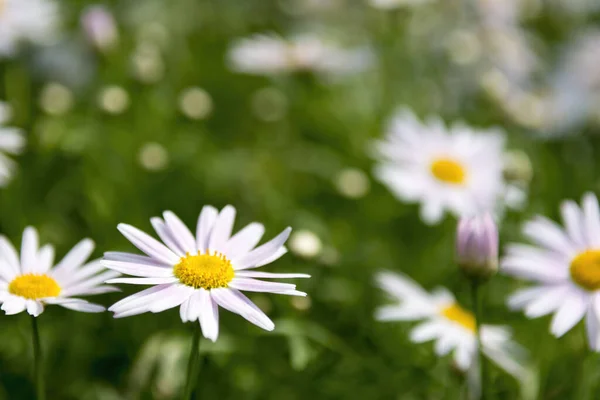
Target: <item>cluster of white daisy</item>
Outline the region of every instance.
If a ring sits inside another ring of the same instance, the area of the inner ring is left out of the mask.
[[[303,71],[312,72],[325,75],[342,76],[362,71],[373,63],[373,55],[367,48],[345,49],[327,42],[319,36],[312,34],[305,34],[286,39],[273,34],[259,34],[251,37],[237,40],[229,47],[228,60],[231,69],[237,72],[259,75],[273,75]]]

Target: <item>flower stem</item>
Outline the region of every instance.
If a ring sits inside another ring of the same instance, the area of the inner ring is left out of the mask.
[[[191,400],[194,389],[196,385],[195,384],[198,375],[199,361],[199,346],[201,335],[201,329],[199,323],[195,323],[191,347],[189,360],[187,370],[187,379],[184,391],[183,400]]]
[[[477,347],[476,364],[479,374],[481,386],[481,394],[480,399],[484,400],[488,399],[487,393],[488,385],[488,377],[486,361],[483,352],[481,336],[481,330],[483,314],[482,309],[482,293],[481,289],[482,283],[474,278],[471,284],[471,292],[473,312],[475,317],[476,335]]]
[[[34,376],[36,387],[37,400],[45,400],[45,393],[43,372],[42,363],[42,355],[40,343],[39,328],[38,330],[37,318],[31,315],[32,329],[32,333],[34,356]]]

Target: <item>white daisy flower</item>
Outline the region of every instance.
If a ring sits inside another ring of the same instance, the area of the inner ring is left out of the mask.
[[[503,174],[503,158],[504,136],[502,131],[493,129],[477,131],[463,124],[455,123],[448,130],[439,118],[431,118],[424,123],[418,121],[413,113],[405,109],[399,111],[389,125],[385,139],[375,142],[376,156],[382,158],[374,173],[399,199],[414,202],[420,202],[422,219],[429,224],[437,223],[442,219],[445,209],[458,216],[494,210],[504,188]]]
[[[535,318],[554,313],[550,329],[553,336],[560,337],[574,327],[580,320],[585,319],[589,344],[593,350],[600,351],[600,214],[597,197],[589,192],[583,198],[581,209],[572,201],[562,202],[561,209],[564,229],[554,222],[539,215],[524,225],[523,231],[526,237],[532,241],[534,245],[512,244],[507,246],[505,256],[501,262],[501,271],[514,276],[534,281],[536,285],[526,289],[521,289],[509,298],[508,303],[511,308],[524,310],[526,317]]]
[[[327,43],[317,36],[307,34],[298,36],[288,40],[275,35],[261,34],[235,41],[230,48],[228,55],[228,61],[232,70],[243,73],[261,75],[272,75],[290,72],[305,71],[328,74],[343,75],[362,71],[372,63],[372,53],[365,49],[344,49]]]
[[[56,35],[58,24],[58,10],[56,4],[50,0],[0,0],[0,57],[13,55],[16,51],[21,41],[28,41],[38,44],[42,44],[54,39]]]
[[[89,239],[82,240],[57,264],[53,266],[54,256],[54,248],[48,244],[39,247],[38,232],[32,227],[27,227],[23,234],[20,258],[10,241],[4,236],[0,234],[0,298],[1,308],[8,315],[16,314],[26,310],[31,315],[36,317],[44,311],[45,305],[54,304],[76,311],[89,312],[103,312],[105,308],[74,296],[100,294],[119,290],[117,288],[102,284],[106,280],[120,275],[113,271],[106,271],[98,259],[86,263],[94,248],[94,242]]]
[[[231,206],[226,206],[220,212],[212,206],[205,206],[200,213],[195,237],[175,214],[169,211],[163,213],[164,220],[157,217],[151,219],[151,223],[164,244],[132,226],[125,224],[118,224],[119,231],[147,256],[116,252],[107,252],[103,261],[105,266],[116,271],[138,277],[112,279],[106,283],[124,283],[154,286],[119,301],[109,308],[116,318],[151,312],[155,313],[180,306],[180,316],[183,322],[199,321],[204,336],[215,342],[219,333],[218,306],[240,315],[257,326],[269,331],[274,329],[274,323],[240,291],[261,292],[300,296],[307,294],[297,291],[294,284],[263,281],[256,278],[309,278],[307,274],[290,274],[259,272],[254,269],[270,263],[282,256],[287,251],[284,245],[292,228],[287,228],[272,240],[255,248],[264,233],[263,224],[251,223],[231,237],[236,210]]]
[[[413,281],[405,276],[391,272],[385,271],[377,274],[375,283],[398,303],[381,307],[376,312],[376,319],[383,321],[423,321],[410,332],[410,340],[415,343],[422,343],[435,340],[435,353],[440,357],[453,353],[453,358],[456,365],[461,371],[467,371],[473,366],[477,358],[477,347],[476,322],[473,314],[461,307],[456,301],[453,295],[445,288],[440,288],[431,293],[427,292]],[[516,377],[523,376],[524,370],[522,363],[524,356],[524,351],[511,340],[511,333],[507,327],[491,325],[482,325],[481,330],[482,347],[484,355],[508,372]]]
[[[6,154],[16,155],[21,153],[25,145],[25,138],[22,130],[14,127],[8,127],[2,126],[2,123],[7,121],[10,117],[11,113],[10,107],[5,103],[0,102],[0,186],[5,186],[10,180],[14,173],[17,164]]]

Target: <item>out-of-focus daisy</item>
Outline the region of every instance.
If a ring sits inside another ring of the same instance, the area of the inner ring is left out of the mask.
[[[513,244],[507,246],[505,256],[501,262],[501,271],[514,276],[534,281],[535,286],[517,291],[507,302],[512,309],[522,309],[528,318],[535,318],[554,313],[550,329],[552,334],[557,337],[562,336],[577,324],[580,320],[585,319],[589,344],[593,350],[600,351],[600,212],[596,196],[588,192],[583,198],[581,209],[574,201],[566,201],[562,203],[561,208],[564,229],[552,221],[539,215],[524,225],[523,233],[535,245]]]
[[[56,4],[51,0],[2,0],[0,3],[0,57],[13,55],[22,41],[26,41],[38,44],[43,44],[55,38],[58,25],[58,10]]]
[[[268,75],[302,71],[312,71],[318,73],[341,75],[362,71],[372,63],[372,53],[365,49],[345,49],[332,45],[313,35],[301,35],[288,40],[275,35],[260,34],[235,41],[230,48],[228,55],[229,64],[232,70],[244,73],[262,75]]]
[[[240,315],[254,324],[266,330],[274,330],[274,323],[241,291],[260,292],[301,296],[307,295],[297,290],[294,284],[263,281],[258,278],[308,278],[306,274],[288,274],[261,272],[253,270],[279,258],[287,251],[284,245],[292,228],[286,229],[272,240],[255,248],[264,233],[263,224],[251,223],[231,237],[235,214],[235,208],[226,205],[219,213],[213,206],[205,206],[200,214],[195,237],[175,214],[168,211],[163,214],[164,220],[157,217],[151,219],[151,223],[164,244],[132,226],[119,223],[118,230],[147,256],[115,252],[107,252],[103,261],[105,266],[116,271],[138,277],[113,279],[106,283],[124,283],[154,286],[117,302],[109,310],[114,312],[116,318],[151,312],[155,313],[179,306],[182,322],[199,321],[204,336],[215,342],[219,333],[218,316],[218,305]]]
[[[433,2],[435,0],[369,0],[368,2],[372,7],[386,10],[389,9],[393,9],[401,7],[407,7],[416,6]]]
[[[26,310],[31,315],[36,317],[43,312],[45,305],[54,304],[76,311],[89,312],[100,312],[106,309],[102,306],[90,303],[76,297],[118,291],[114,286],[104,285],[104,281],[120,275],[113,271],[106,271],[98,259],[87,263],[86,262],[94,248],[94,243],[89,239],[85,239],[78,243],[58,264],[54,265],[54,248],[47,244],[40,247],[37,231],[31,227],[24,229],[20,257],[11,243],[6,237],[0,235],[0,296],[1,308],[8,315],[16,314]]]
[[[400,199],[412,202],[420,202],[422,219],[428,223],[437,223],[442,219],[445,209],[458,216],[493,210],[504,188],[503,173],[503,157],[504,135],[501,131],[492,129],[478,131],[459,123],[454,123],[448,130],[440,119],[432,118],[423,123],[417,120],[413,113],[405,109],[398,112],[389,125],[385,139],[376,142],[376,155],[382,158],[374,173]]]
[[[452,353],[454,361],[459,369],[467,372],[476,361],[477,349],[476,322],[473,314],[462,308],[456,301],[453,295],[446,288],[441,288],[429,293],[405,276],[385,271],[377,274],[376,279],[376,284],[398,303],[380,307],[376,312],[376,318],[381,321],[423,321],[412,330],[410,334],[411,342],[420,343],[435,340],[435,351],[438,356],[444,356]],[[524,369],[522,364],[524,359],[524,350],[511,340],[511,334],[508,328],[502,326],[482,325],[481,331],[482,348],[484,355],[511,374],[517,377],[522,376]]]
[[[13,175],[16,163],[6,155],[9,154],[16,155],[21,153],[25,144],[25,138],[23,133],[20,129],[13,127],[8,127],[1,125],[11,118],[11,109],[6,103],[0,102],[0,186],[5,186]]]

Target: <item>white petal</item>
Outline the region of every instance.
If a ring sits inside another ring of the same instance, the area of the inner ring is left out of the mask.
[[[26,299],[19,296],[9,295],[4,301],[1,308],[5,313],[7,315],[13,315],[21,312],[26,309]]]
[[[436,342],[434,347],[436,355],[440,356],[444,356],[451,352],[456,344],[454,340],[452,335],[441,335]]]
[[[468,370],[473,363],[476,353],[467,346],[459,346],[454,353],[454,359],[458,368],[463,371]]]
[[[164,267],[156,267],[143,264],[139,264],[127,262],[105,260],[100,261],[105,267],[119,272],[125,274],[143,277],[173,277],[173,269]]]
[[[410,340],[414,342],[419,343],[426,342],[434,339],[440,336],[444,331],[447,327],[445,324],[437,321],[427,321],[415,327],[410,333]]]
[[[156,260],[150,257],[135,254],[120,252],[105,252],[104,257],[106,260],[131,262],[137,264],[143,264],[152,266],[163,267],[172,267],[172,265]]]
[[[174,285],[172,284],[164,284],[151,287],[129,296],[119,301],[108,308],[109,311],[118,312],[125,311],[129,309],[134,308],[140,305],[145,304],[154,297],[162,295],[162,292]]]
[[[539,263],[537,259],[515,256],[508,255],[501,260],[501,268],[503,272],[526,279],[541,282],[555,283],[567,280],[569,272],[567,268],[560,269],[556,268],[551,268],[548,264],[544,265]]]
[[[531,301],[525,308],[525,315],[529,318],[537,318],[551,313],[561,306],[565,298],[571,291],[569,287],[565,285],[559,286],[548,286],[538,295],[536,299]]]
[[[518,310],[523,308],[532,301],[537,298],[542,294],[546,292],[548,288],[547,286],[536,286],[531,288],[520,289],[508,297],[507,305],[510,309],[514,310]]]
[[[50,245],[46,245],[39,249],[37,265],[35,269],[35,273],[47,273],[52,266],[54,259],[54,248]]]
[[[67,276],[77,268],[84,264],[91,254],[94,249],[94,242],[89,239],[83,239],[71,249],[59,263],[53,268],[52,273],[53,276]]]
[[[263,278],[267,279],[274,278],[288,279],[301,278],[310,278],[310,275],[306,274],[296,273],[273,273],[254,271],[250,271],[243,270],[235,272],[235,277],[258,278]]]
[[[237,258],[244,255],[253,249],[260,241],[264,232],[264,226],[259,223],[251,223],[230,238],[224,246],[223,253],[232,259]]]
[[[420,213],[422,219],[426,224],[431,225],[438,223],[442,219],[444,210],[442,203],[438,200],[432,199],[428,199],[425,203],[421,205]]]
[[[561,337],[563,335],[576,325],[584,316],[588,305],[588,300],[584,295],[574,292],[573,292],[568,296],[564,297],[561,305],[553,318],[551,325],[551,333],[557,337]]]
[[[229,287],[240,290],[245,291],[257,292],[276,293],[281,293],[295,290],[297,285],[293,284],[273,282],[262,281],[250,278],[239,278],[235,277],[229,284]]]
[[[22,151],[25,144],[25,139],[24,134],[22,130],[17,128],[12,128],[3,127],[2,132],[0,136],[0,150],[7,153],[14,154],[20,154]]]
[[[173,284],[171,288],[162,292],[162,296],[154,300],[148,304],[148,311],[155,313],[161,312],[181,305],[185,301],[188,299],[195,290],[193,287],[179,284]]]
[[[196,240],[188,228],[173,212],[169,211],[165,211],[163,214],[166,223],[174,238],[176,239],[180,246],[185,251],[191,254],[196,254],[197,252]]]
[[[181,257],[185,256],[186,251],[179,244],[174,237],[171,232],[166,225],[163,220],[157,217],[154,217],[150,220],[153,227],[161,240],[177,255]]]
[[[284,255],[288,252],[287,248],[285,246],[281,246],[273,255],[256,264],[256,268],[269,264],[275,261]]]
[[[224,246],[229,239],[232,231],[236,212],[235,208],[229,205],[227,205],[222,209],[217,218],[210,236],[208,248],[211,250],[223,252]]]
[[[43,312],[44,308],[43,304],[37,301],[33,300],[27,300],[26,303],[26,307],[28,314],[29,314],[35,317],[39,316],[42,312]]]
[[[119,283],[141,285],[154,285],[159,284],[174,283],[178,281],[178,278],[174,277],[153,277],[151,278],[119,278],[107,280],[106,283],[111,284]]]
[[[568,257],[573,256],[576,251],[575,246],[562,230],[559,225],[545,217],[537,216],[535,219],[525,224],[522,232],[533,241],[538,244],[548,249],[561,253]]]
[[[421,320],[429,316],[430,313],[421,309],[417,307],[412,307],[393,305],[389,305],[387,306],[383,306],[378,308],[375,313],[375,318],[379,321],[416,321]]]
[[[589,247],[596,248],[600,247],[600,211],[597,198],[593,193],[586,193],[583,198],[583,209],[585,217],[586,233],[587,243]]]
[[[173,266],[179,262],[179,257],[164,245],[140,230],[130,225],[124,224],[119,224],[117,228],[128,240],[144,253],[160,261]]]
[[[586,315],[586,330],[588,341],[590,348],[594,351],[600,351],[600,322],[598,318],[597,311],[598,306],[600,298],[600,293],[594,293],[592,301],[588,308]]]
[[[218,288],[210,291],[212,299],[217,302],[218,305],[230,311],[238,314],[246,319],[250,322],[266,330],[270,331],[274,329],[274,324],[259,308],[240,292],[234,289]]]
[[[61,277],[61,286],[65,287],[77,284],[101,272],[106,271],[105,267],[102,264],[101,260],[93,260],[72,272],[72,273],[65,277]]]
[[[197,240],[197,249],[203,253],[207,252],[210,237],[213,227],[218,215],[217,209],[211,206],[204,206],[199,216],[197,227],[196,242]]]
[[[217,340],[219,332],[219,318],[218,305],[212,298],[209,292],[203,289],[200,289],[199,302],[199,321],[202,331],[204,337],[214,342]]]
[[[258,247],[237,261],[234,261],[234,266],[236,270],[246,269],[256,267],[260,263],[276,254],[281,248],[289,236],[291,231],[290,226],[272,240]]]
[[[93,287],[89,287],[88,285],[76,285],[61,291],[61,296],[67,297],[69,296],[92,295],[108,293],[113,292],[117,292],[122,291],[118,288],[113,286],[105,285]]]
[[[14,277],[15,275],[20,274],[21,270],[18,255],[13,245],[5,236],[1,235],[0,238],[0,256],[5,262],[2,263],[2,268],[6,269],[10,271],[10,275]]]
[[[76,311],[91,313],[97,313],[102,312],[106,310],[106,308],[100,305],[88,302],[84,300],[80,299],[65,299],[65,302],[57,302],[53,303],[68,309]]]
[[[23,274],[34,272],[36,267],[37,259],[38,245],[38,235],[36,230],[32,227],[27,227],[24,231],[22,239],[21,256],[21,265]]]
[[[580,249],[586,248],[584,226],[584,218],[577,204],[572,201],[566,201],[561,204],[561,211],[564,224],[568,235],[576,246]]]
[[[192,301],[193,295],[192,295],[180,305],[180,316],[181,320],[185,323],[193,320],[189,319],[188,316],[190,312],[190,304]]]

